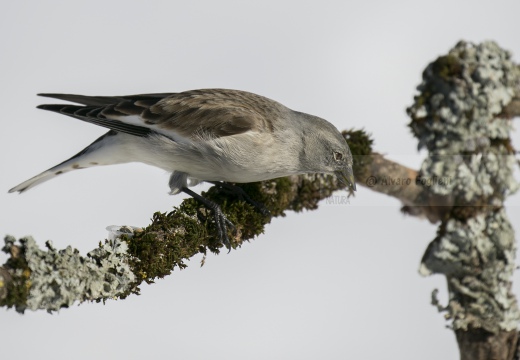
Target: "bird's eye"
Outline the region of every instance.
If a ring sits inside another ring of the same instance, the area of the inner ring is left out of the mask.
[[[338,152],[334,152],[334,159],[335,161],[339,161],[343,159],[343,155],[342,154]]]

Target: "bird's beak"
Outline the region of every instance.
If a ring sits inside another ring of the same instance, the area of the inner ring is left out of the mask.
[[[349,186],[352,190],[356,191],[356,187],[354,175],[352,170],[349,166],[343,170],[339,171],[336,171],[335,174],[340,182],[344,185]]]

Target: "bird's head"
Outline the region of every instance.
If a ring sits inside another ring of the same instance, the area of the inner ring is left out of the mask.
[[[314,172],[335,174],[340,182],[356,191],[355,181],[352,167],[353,165],[353,158],[349,147],[345,139],[337,129],[331,124],[325,120],[312,116],[309,128],[304,132],[305,153],[303,157],[307,167],[312,168]]]
[[[325,164],[329,173],[334,173],[340,182],[355,191],[356,189],[355,181],[353,171],[353,160],[351,151],[342,135],[336,130],[337,134],[331,139],[330,137],[324,140]]]

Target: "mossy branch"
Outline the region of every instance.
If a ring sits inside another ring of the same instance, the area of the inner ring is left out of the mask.
[[[17,242],[11,237],[6,237],[3,251],[11,256],[0,270],[0,306],[15,307],[17,311],[22,313],[27,309],[35,310],[44,309],[50,312],[68,307],[77,301],[103,301],[107,299],[124,298],[129,295],[139,293],[139,285],[143,282],[151,283],[156,279],[169,275],[175,268],[182,269],[187,266],[185,261],[198,254],[217,253],[225,246],[218,238],[210,211],[192,198],[184,199],[180,206],[169,213],[155,213],[151,224],[143,229],[122,228],[117,237],[106,240],[96,249],[83,256],[76,250],[69,247],[63,250],[56,250],[50,242],[46,243],[47,250],[40,250],[32,238],[24,238]],[[331,196],[334,191],[342,188],[334,176],[320,175],[295,176],[256,183],[239,184],[253,200],[263,204],[270,210],[271,216],[265,216],[255,210],[252,206],[213,187],[203,196],[219,204],[226,215],[237,227],[229,233],[232,249],[239,248],[244,241],[249,241],[264,231],[264,226],[270,222],[271,217],[284,216],[286,211],[315,210],[320,200]]]

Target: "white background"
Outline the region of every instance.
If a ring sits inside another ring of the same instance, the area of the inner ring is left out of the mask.
[[[39,91],[107,95],[179,91],[198,88],[219,87],[247,90],[273,98],[294,109],[324,117],[341,129],[363,128],[374,135],[376,151],[416,169],[425,155],[416,152],[416,141],[410,134],[405,108],[410,105],[425,66],[463,39],[475,42],[492,39],[513,52],[517,63],[520,59],[520,41],[518,35],[519,1],[311,1],[11,1],[3,0],[0,15],[0,78],[1,118],[0,235],[33,235],[41,246],[50,238],[59,249],[71,244],[85,254],[106,237],[105,227],[112,224],[147,225],[154,211],[168,211],[183,198],[168,196],[168,173],[138,163],[78,171],[50,181],[22,195],[7,194],[7,189],[76,153],[107,130],[35,108],[47,100],[35,96]],[[446,301],[445,282],[441,276],[421,278],[417,271],[422,252],[435,235],[436,226],[419,219],[402,216],[397,200],[361,188],[349,205],[322,205],[319,210],[274,219],[263,235],[234,252],[209,257],[202,269],[196,257],[187,268],[142,289],[142,295],[103,304],[83,304],[53,314],[28,312],[24,316],[0,308],[0,335],[3,359],[53,358],[58,359],[140,359],[144,357],[186,359],[458,359],[458,352],[453,333],[445,328],[446,322],[429,303],[431,290],[438,287]],[[519,233],[520,195],[508,200],[508,213]],[[515,145],[520,146],[520,136],[515,132]]]

